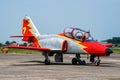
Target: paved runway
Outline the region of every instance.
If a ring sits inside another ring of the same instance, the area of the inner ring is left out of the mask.
[[[72,66],[71,61],[74,56],[75,55],[69,55],[65,54],[64,57],[64,63],[54,63],[54,62],[50,65],[44,65],[43,60],[44,62],[44,57],[40,54],[0,54],[0,80],[120,80],[120,55],[116,54],[112,54],[111,57],[105,57],[101,58],[101,65],[99,67],[95,66],[92,64],[87,60],[85,55],[82,56],[84,60],[85,58],[87,63],[86,65],[73,65]],[[53,58],[50,59],[53,61]]]

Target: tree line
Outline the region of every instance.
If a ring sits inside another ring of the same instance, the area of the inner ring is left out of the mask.
[[[120,46],[120,37],[112,37],[112,39],[101,40],[103,41],[101,42],[105,42],[114,44],[116,46]]]
[[[18,43],[15,41],[13,41],[9,42],[11,41],[7,41],[4,43],[0,43],[0,47],[8,46],[9,45],[14,43]],[[28,45],[26,44],[28,43],[23,43],[18,45],[24,46]]]

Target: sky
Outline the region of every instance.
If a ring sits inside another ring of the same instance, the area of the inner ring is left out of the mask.
[[[42,34],[55,34],[63,32],[64,28],[67,27],[75,27],[80,28],[86,30],[90,30],[91,34],[94,38],[95,39],[99,41],[114,37],[120,37],[120,0],[0,0],[0,43],[4,43],[7,41],[21,41],[21,39],[12,38],[12,39],[8,36],[15,35],[21,35],[22,23],[23,18],[27,15],[28,16],[30,16],[33,22],[37,28],[41,35]]]

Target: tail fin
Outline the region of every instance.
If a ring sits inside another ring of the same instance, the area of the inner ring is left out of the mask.
[[[23,37],[22,41],[23,39],[23,41],[32,42],[35,47],[39,47],[38,46],[40,47],[38,39],[38,37],[40,34],[35,26],[32,21],[30,17],[26,16],[23,20],[22,33]]]

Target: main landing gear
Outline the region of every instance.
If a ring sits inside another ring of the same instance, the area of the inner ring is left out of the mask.
[[[98,66],[100,65],[100,61],[101,61],[99,56],[97,56],[97,60],[95,60],[96,55],[95,57],[95,55],[91,55],[90,58],[90,62],[94,63],[97,67]]]
[[[80,57],[81,59],[80,54],[76,54],[76,58],[73,58],[72,60],[72,64],[75,65],[79,64],[82,65],[86,64],[85,60],[81,60]]]
[[[51,63],[50,58],[49,60],[49,56],[53,56],[55,54],[49,53],[43,53],[44,57],[45,57],[45,61],[43,62],[47,65],[50,65]],[[56,53],[54,57],[56,63],[57,62],[63,62],[63,53]]]
[[[80,58],[81,58],[80,54],[76,54],[76,57],[72,59],[72,64],[75,65],[80,64],[81,65],[85,65],[86,64],[85,60],[81,60]],[[101,61],[99,56],[94,55],[90,55],[90,62],[91,62],[97,66],[101,65],[100,64],[100,60]],[[43,53],[43,54],[45,57],[45,63],[46,65],[50,65],[51,63],[50,59],[49,58],[49,53]],[[55,57],[55,61],[58,62],[63,62],[63,54],[56,54]],[[97,57],[97,60],[94,59]]]

